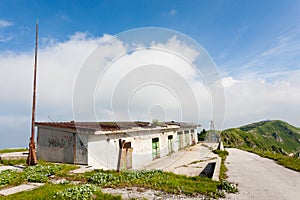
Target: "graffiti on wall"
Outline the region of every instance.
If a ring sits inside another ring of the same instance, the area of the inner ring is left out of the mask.
[[[80,138],[79,141],[79,152],[83,155],[87,154],[87,148],[81,140]]]
[[[72,135],[66,135],[62,136],[56,135],[48,135],[48,145],[49,147],[62,148],[66,148],[71,146],[72,145],[73,137]]]

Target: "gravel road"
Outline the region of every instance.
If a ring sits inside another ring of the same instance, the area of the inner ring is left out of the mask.
[[[232,182],[238,183],[239,193],[237,194],[228,194],[226,199],[256,199],[260,199],[265,200],[270,199],[287,200],[300,199],[300,173],[288,169],[281,166],[277,164],[272,160],[261,157],[255,154],[243,151],[236,149],[227,149],[229,155],[226,161],[226,165],[228,169],[227,175],[229,176],[228,180]]]

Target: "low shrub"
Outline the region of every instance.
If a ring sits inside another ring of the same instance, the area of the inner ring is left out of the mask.
[[[237,186],[236,185],[225,180],[223,180],[218,187],[219,190],[222,190],[227,192],[228,193],[234,193],[238,192]]]
[[[118,200],[122,198],[119,196],[114,196],[110,194],[103,194],[101,190],[95,186],[90,184],[86,184],[84,185],[76,186],[68,188],[62,191],[57,192],[53,197],[53,199],[60,199],[65,200],[63,199],[80,200],[99,199],[114,199]]]
[[[3,170],[5,171],[1,171],[0,174],[0,186],[7,185],[13,183],[19,175],[20,173],[15,170]]]
[[[29,166],[26,168],[25,169],[23,173],[24,178],[29,182],[38,182],[43,183],[48,181],[48,177],[55,174],[61,170],[61,166],[59,165],[38,165],[40,164],[33,166]]]

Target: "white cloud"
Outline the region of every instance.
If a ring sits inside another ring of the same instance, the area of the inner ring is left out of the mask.
[[[8,27],[13,25],[13,23],[9,21],[3,20],[0,19],[0,28],[3,28]]]
[[[79,37],[78,35],[64,42],[52,42],[50,46],[48,47],[41,48],[38,53],[38,71],[37,94],[37,114],[41,116],[40,121],[46,115],[48,114],[63,121],[66,114],[70,115],[65,119],[70,119],[71,115],[70,114],[72,107],[72,99],[73,85],[81,65],[92,50],[97,46],[98,38],[91,39],[83,36]],[[0,57],[0,82],[1,102],[2,106],[12,107],[20,104],[24,106],[30,107],[31,103],[34,54],[33,52],[27,52],[19,54],[4,52]]]
[[[166,48],[179,52],[189,61],[194,61],[200,53],[181,42],[175,37],[171,38],[165,43],[152,43],[152,47],[146,51],[137,51],[130,54],[125,54],[126,48],[122,42],[117,40],[107,40],[111,38],[109,34],[98,38],[89,36],[85,33],[78,32],[71,36],[65,42],[59,42],[54,39],[44,39],[38,54],[37,120],[49,120],[48,115],[57,120],[72,120],[72,112],[73,92],[76,79],[89,55],[95,50],[105,57],[101,60],[95,56],[86,61],[93,66],[97,73],[105,68],[112,58],[124,54],[121,60],[117,61],[105,71],[95,94],[97,115],[100,120],[113,120],[113,111],[122,116],[128,107],[132,118],[146,121],[152,108],[158,105],[162,107],[168,119],[182,117],[182,112],[179,107],[185,108],[183,121],[193,120],[194,114],[199,112],[200,123],[207,128],[211,118],[212,104],[210,94],[205,84],[186,60],[168,51],[163,52],[158,50]],[[263,77],[255,78],[251,76],[229,76],[222,79],[226,94],[226,118],[225,128],[231,127],[263,119],[282,119],[299,126],[300,100],[300,71],[295,71],[279,73],[267,74]],[[21,130],[27,132],[28,125],[30,118],[32,91],[32,80],[34,55],[33,51],[21,53],[3,52],[0,56],[0,108],[2,112],[0,118],[1,131],[8,130],[15,135]],[[111,110],[111,99],[115,92],[119,92],[119,99],[115,99],[114,103],[125,103],[119,111]],[[152,77],[156,80],[165,80],[162,84],[152,84],[139,87],[138,81],[144,81]],[[130,84],[125,81],[129,78],[136,93],[131,93],[130,98],[125,93]],[[199,101],[199,111],[194,107],[192,93]],[[150,66],[147,72],[137,70],[142,66]],[[12,128],[15,123],[24,127]],[[27,142],[27,134],[21,140]],[[81,100],[85,104],[84,93]],[[103,45],[95,49],[99,43]]]
[[[239,80],[229,87],[225,87],[226,97],[226,127],[234,127],[255,121],[266,119],[280,119],[285,120],[297,126],[300,126],[299,116],[300,110],[300,75],[299,71],[293,71],[288,74],[285,72],[276,74],[281,80],[266,81],[268,80],[261,78],[256,78]],[[284,79],[281,78],[284,74]]]
[[[169,39],[166,43],[162,43],[152,42],[151,46],[154,48],[168,49],[172,49],[173,52],[179,55],[184,57],[191,63],[193,63],[199,54],[200,53],[196,50],[192,48],[185,43],[178,39],[177,40],[177,36],[173,36],[173,37]],[[179,53],[180,51],[180,55]]]
[[[221,79],[223,80],[222,81],[223,87],[228,88],[232,86],[236,83],[238,83],[238,80],[234,80],[233,77],[225,77]]]
[[[157,50],[157,48],[152,48],[145,51],[138,51],[116,60],[104,74],[99,83],[96,96],[97,107],[101,108],[96,111],[99,118],[103,117],[101,105],[112,106],[118,114],[116,117],[122,120],[128,120],[128,107],[132,117],[132,119],[149,120],[149,113],[152,107],[158,104],[161,105],[166,112],[166,116],[168,120],[176,120],[193,121],[198,119],[199,112],[197,102],[200,103],[201,119],[210,119],[209,112],[201,112],[209,110],[210,101],[208,92],[203,82],[194,80],[196,72],[189,62],[176,55],[166,51]],[[121,107],[117,106],[122,105],[121,101],[126,103]],[[185,115],[181,112],[189,113]],[[202,101],[198,102],[199,98]]]

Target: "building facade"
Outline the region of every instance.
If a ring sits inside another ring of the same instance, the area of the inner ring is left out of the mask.
[[[40,122],[35,124],[38,128],[37,141],[37,158],[43,160],[53,162],[70,163],[88,165],[100,169],[112,169],[117,170],[136,169],[140,169],[149,164],[154,160],[180,150],[197,143],[197,124],[172,122],[167,122],[157,125],[146,122],[67,122]]]

